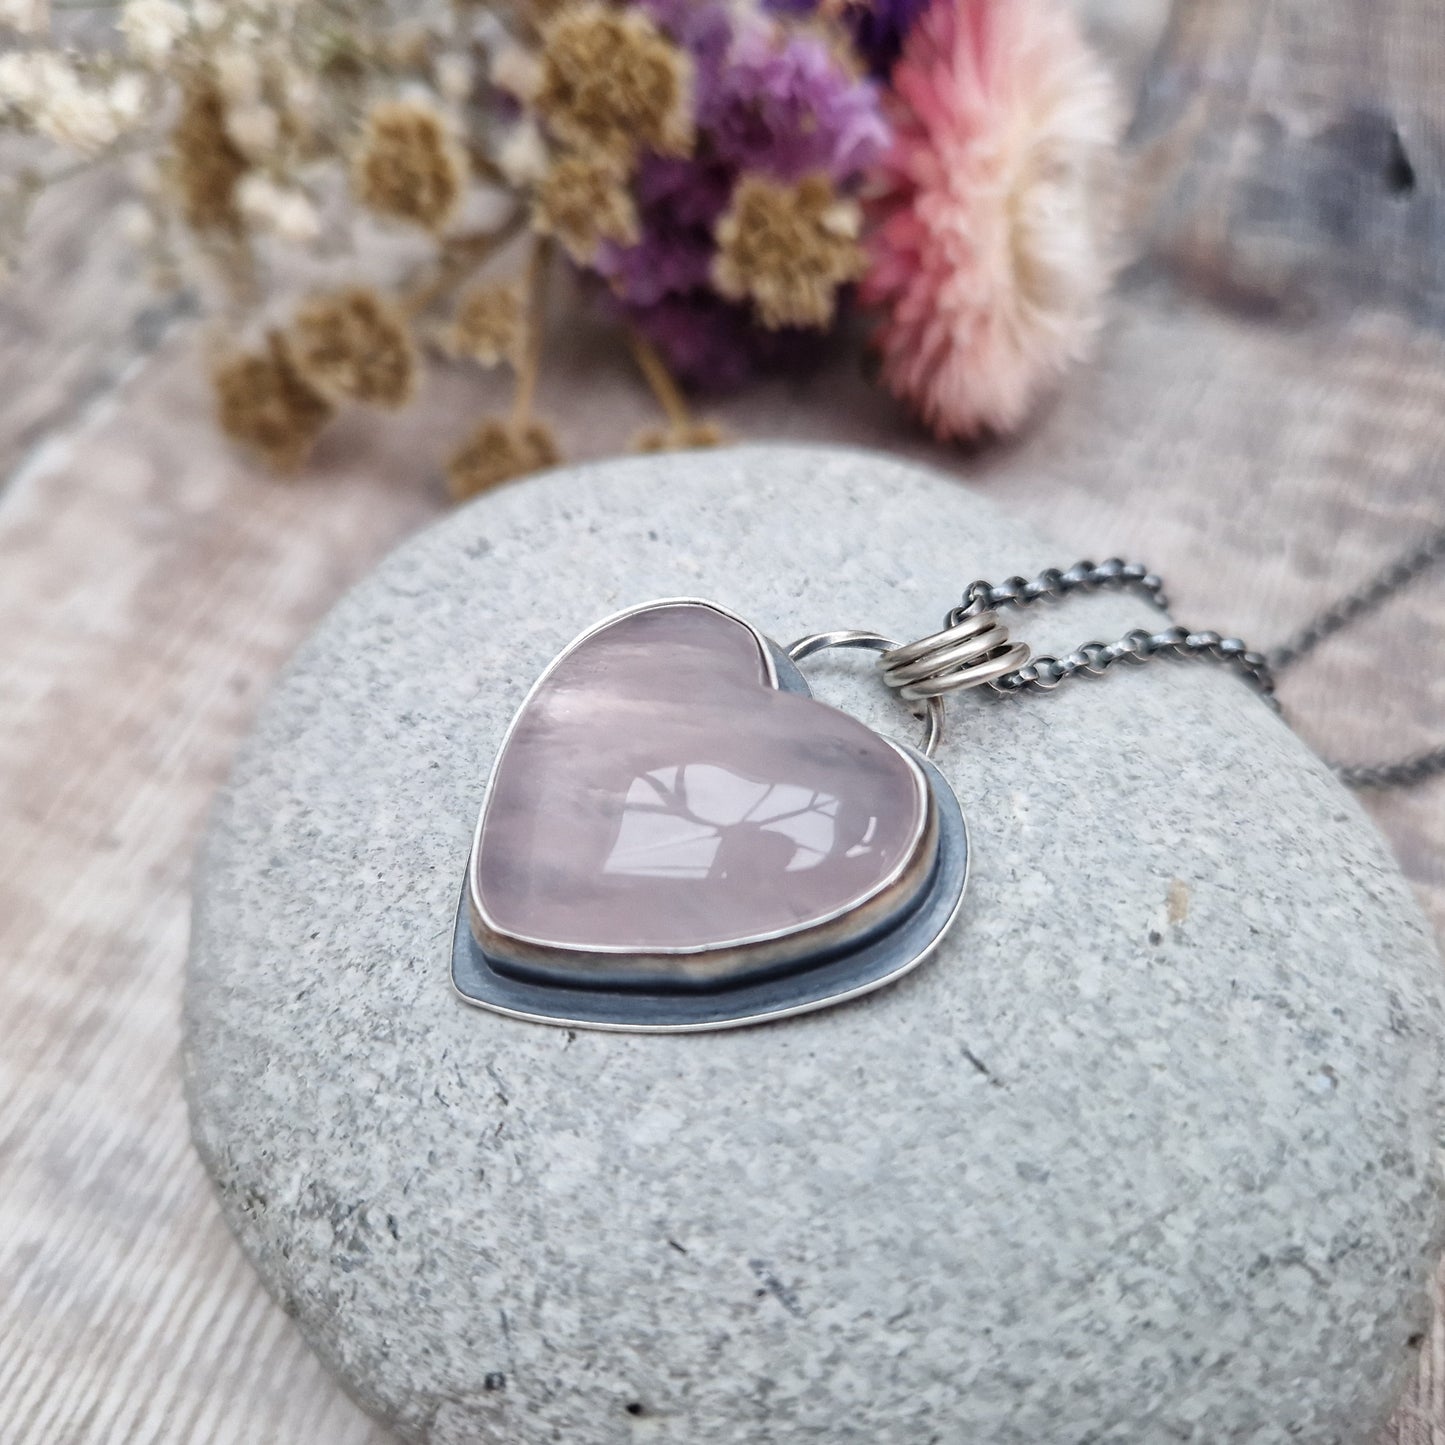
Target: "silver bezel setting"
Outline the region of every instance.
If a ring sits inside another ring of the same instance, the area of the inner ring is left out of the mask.
[[[928,956],[956,915],[966,885],[969,853],[966,824],[952,788],[929,760],[911,747],[883,738],[906,762],[922,794],[919,826],[907,857],[867,894],[842,909],[798,927],[705,945],[637,952],[613,945],[560,946],[504,934],[487,915],[477,878],[477,863],[488,810],[484,801],[475,830],[454,932],[452,976],[457,993],[467,1002],[510,1017],[559,1026],[619,1031],[672,1032],[735,1027],[821,1008],[875,990],[902,976]],[[625,617],[664,607],[695,606],[709,609],[742,627],[756,641],[764,674],[759,685],[811,697],[811,690],[786,653],[739,615],[704,598],[658,599],[613,613],[584,631],[556,656],[531,687],[505,733],[489,774],[487,799],[518,721],[555,668],[581,644]],[[541,968],[534,971],[503,950],[514,944],[541,948],[546,959],[582,954],[622,956],[655,972],[656,989],[631,978],[578,984]]]

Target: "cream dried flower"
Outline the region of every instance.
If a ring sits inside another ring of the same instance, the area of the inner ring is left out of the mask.
[[[254,162],[263,160],[276,152],[282,133],[281,119],[276,110],[263,102],[256,101],[230,107],[226,116],[226,129],[229,136],[244,155]]]
[[[117,114],[106,93],[76,82],[60,84],[49,91],[43,105],[35,112],[34,121],[37,129],[42,135],[61,144],[83,152],[99,151],[114,143],[121,133],[121,117]]]
[[[541,74],[531,102],[556,137],[579,150],[600,150],[631,159],[642,147],[666,156],[690,154],[694,137],[691,111],[692,67],[687,54],[666,38],[646,15],[635,9],[617,10],[591,0],[562,9],[542,29]]]
[[[117,213],[116,222],[119,231],[129,245],[138,250],[144,249],[157,239],[159,231],[155,215],[144,203],[134,201],[126,203]]]
[[[295,368],[312,388],[329,399],[354,401],[390,408],[400,407],[411,398],[415,383],[418,360],[402,313],[378,293],[367,287],[355,287],[312,298],[299,309],[289,334]]]
[[[139,124],[145,117],[148,96],[146,83],[138,73],[123,73],[115,78],[110,84],[107,95],[108,105],[120,129],[127,130]]]
[[[278,94],[278,107],[291,127],[305,128],[314,126],[321,111],[324,97],[322,88],[317,78],[298,65],[288,62],[283,62],[274,69],[274,81]]]
[[[124,103],[128,97],[125,88],[113,99],[110,86],[87,84],[70,61],[50,51],[12,51],[0,57],[0,106],[50,140],[80,152],[93,153],[113,144],[129,120]]]
[[[22,35],[43,36],[50,31],[50,0],[0,0],[0,28],[10,29]]]
[[[554,466],[561,460],[561,453],[551,432],[544,424],[534,419],[520,424],[497,419],[489,419],[483,423],[451,457],[446,467],[449,489],[454,499],[461,501],[506,481]]]
[[[174,0],[125,0],[120,12],[119,25],[130,53],[145,65],[159,67],[165,63],[188,30],[189,18],[186,9]]]
[[[639,236],[639,222],[634,200],[628,188],[626,174],[615,160],[603,153],[594,156],[568,155],[556,160],[534,190],[533,226],[541,235],[555,235],[573,259],[583,265],[590,263],[603,240],[632,245]]]
[[[509,128],[497,146],[496,161],[505,178],[512,184],[519,187],[533,186],[545,176],[550,163],[550,156],[539,127],[532,119],[527,118]]]
[[[268,465],[280,472],[294,471],[306,460],[319,434],[334,414],[333,405],[308,385],[295,368],[283,336],[271,334],[265,352],[234,355],[219,363],[213,375],[219,425],[224,433],[259,454]]]
[[[540,86],[542,74],[541,63],[533,50],[511,42],[498,47],[490,56],[488,77],[492,85],[519,100],[530,102]]]
[[[228,45],[214,56],[211,67],[216,86],[227,103],[233,106],[245,105],[260,100],[264,81],[261,66],[252,50]]]
[[[728,209],[717,225],[718,252],[712,270],[717,289],[732,300],[751,300],[765,328],[826,327],[835,314],[838,287],[860,276],[865,259],[857,238],[861,219],[856,203],[839,198],[827,176],[811,176],[792,186],[755,175],[744,176],[737,184]]]
[[[440,115],[426,104],[405,101],[384,103],[372,109],[354,168],[354,187],[359,200],[374,212],[440,232],[456,211],[467,179],[467,162]]]
[[[438,57],[434,64],[433,73],[438,92],[445,100],[454,105],[464,104],[470,96],[474,86],[475,76],[471,61],[463,54],[448,52]]]
[[[452,322],[445,332],[445,345],[453,355],[470,359],[485,367],[492,367],[504,362],[515,362],[521,351],[526,329],[525,300],[518,286],[504,283],[481,283],[468,288],[461,297]]]
[[[245,219],[260,230],[266,231],[289,243],[303,245],[311,243],[319,236],[321,228],[320,216],[310,198],[301,190],[281,186],[263,173],[250,173],[241,180],[236,193],[237,204]]]
[[[40,91],[35,52],[10,51],[0,55],[0,108],[26,118],[37,103]]]

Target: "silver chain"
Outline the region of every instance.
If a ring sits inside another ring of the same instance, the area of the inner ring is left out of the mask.
[[[1088,641],[1062,657],[1039,656],[987,684],[1003,695],[1027,691],[1050,691],[1075,676],[1100,677],[1111,667],[1121,663],[1138,663],[1158,657],[1186,657],[1214,661],[1233,666],[1277,710],[1271,661],[1239,639],[1225,637],[1213,631],[1194,631],[1177,625],[1155,632],[1137,628],[1114,642]],[[1120,588],[1138,590],[1160,607],[1167,606],[1161,578],[1138,563],[1128,563],[1116,558],[1097,564],[1084,560],[1065,570],[1047,569],[1032,580],[1015,576],[998,585],[976,580],[965,592],[962,605],[949,614],[949,625],[1003,606],[1021,606],[1042,600],[1059,600],[1075,592]]]
[[[1221,663],[1236,671],[1278,712],[1274,675],[1313,650],[1319,643],[1378,606],[1445,556],[1445,530],[1443,526],[1412,552],[1390,564],[1361,587],[1333,604],[1288,641],[1267,654],[1249,648],[1241,639],[1175,625],[1156,632],[1136,628],[1114,642],[1088,641],[1061,657],[1041,656],[986,680],[986,685],[1001,695],[1050,690],[1075,677],[1100,677],[1120,663],[1138,664],[1159,658],[1184,658]],[[1162,579],[1142,565],[1114,558],[1098,564],[1083,560],[1066,569],[1048,568],[1032,579],[1014,576],[999,584],[976,580],[964,592],[961,605],[948,614],[947,629],[956,630],[999,607],[1022,607],[1041,600],[1059,600],[1075,592],[1122,588],[1138,591],[1161,608],[1166,605]],[[1445,744],[1400,761],[1365,765],[1331,764],[1344,783],[1355,788],[1407,787],[1445,772]]]
[[[1356,591],[1348,594],[1321,613],[1297,633],[1270,653],[1271,666],[1277,671],[1288,666],[1313,650],[1323,641],[1380,605],[1445,557],[1445,526],[1441,526],[1415,549],[1388,565]]]

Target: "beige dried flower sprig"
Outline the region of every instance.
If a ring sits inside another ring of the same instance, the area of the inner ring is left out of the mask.
[[[551,431],[543,422],[533,418],[520,422],[491,417],[482,423],[448,460],[446,471],[450,493],[455,500],[462,501],[501,483],[556,465],[561,459],[561,452]]]
[[[639,220],[625,172],[611,155],[567,155],[554,162],[534,191],[533,227],[541,234],[555,236],[575,262],[589,264],[603,240],[630,246],[639,238]]]
[[[585,153],[602,151],[631,161],[641,147],[665,155],[689,155],[694,141],[691,100],[692,70],[690,58],[662,34],[647,15],[636,9],[618,10],[592,0],[564,8],[543,25],[540,72],[531,102],[552,134],[562,143]]]
[[[231,355],[217,364],[212,377],[221,431],[260,456],[272,469],[284,473],[296,471],[308,457],[320,432],[333,417],[335,408],[307,382],[295,366],[286,338],[275,331],[268,336],[265,351]]]
[[[467,160],[441,116],[427,105],[407,101],[381,103],[371,111],[355,162],[353,184],[359,201],[377,214],[406,221],[435,232],[443,230],[458,208],[468,175]]]
[[[510,283],[481,283],[469,287],[461,296],[452,322],[443,335],[443,343],[454,356],[469,359],[485,367],[493,367],[505,362],[515,364],[520,355],[526,332],[525,301],[518,286]]]
[[[703,419],[688,422],[682,425],[668,424],[643,429],[632,439],[631,450],[643,454],[650,454],[677,451],[707,449],[723,445],[727,439],[725,430],[716,423]]]
[[[724,430],[711,420],[694,417],[682,391],[655,348],[642,334],[634,329],[629,332],[628,340],[634,359],[662,409],[665,419],[663,424],[642,429],[632,440],[631,448],[634,452],[647,453],[704,449],[720,445],[727,439]]]
[[[240,229],[241,215],[237,200],[237,187],[250,169],[250,162],[234,142],[228,130],[225,100],[212,75],[200,72],[186,87],[177,124],[172,133],[175,178],[186,223],[197,232],[221,230],[234,232]]]
[[[389,408],[401,407],[413,396],[418,359],[404,318],[398,309],[370,287],[355,287],[312,298],[299,308],[290,333],[295,367],[315,390],[332,401],[347,400]]]
[[[552,430],[534,414],[534,403],[539,379],[546,289],[552,268],[554,245],[546,236],[535,239],[522,288],[525,312],[521,330],[525,343],[516,357],[516,388],[510,418],[487,418],[449,458],[446,468],[449,489],[454,499],[463,500],[500,483],[558,464],[563,457]]]
[[[1011,429],[1094,335],[1116,254],[1113,191],[1119,106],[1104,71],[1090,56],[1065,0],[876,0],[888,25],[856,27],[853,0],[803,5],[721,0],[696,31],[691,0],[482,0],[434,0],[420,9],[334,0],[118,0],[94,46],[68,23],[51,25],[51,0],[0,0],[0,24],[18,43],[0,47],[0,128],[22,132],[42,162],[0,188],[0,271],[17,247],[28,211],[45,188],[82,168],[125,159],[140,193],[127,234],[159,274],[217,301],[233,338],[259,334],[282,286],[356,260],[263,345],[233,351],[214,371],[222,427],[280,469],[295,467],[341,403],[401,406],[413,393],[420,365],[412,331],[457,357],[515,371],[515,405],[472,435],[448,468],[459,495],[557,460],[557,442],[532,410],[539,383],[540,295],[549,257],[561,249],[666,356],[634,337],[632,346],[663,417],[632,440],[643,451],[714,444],[719,429],[692,415],[670,367],[691,384],[726,386],[784,354],[767,330],[827,327],[859,278],[858,301],[877,310],[882,380],[945,437]],[[534,244],[527,285],[477,283],[485,265],[525,232]],[[407,225],[410,236],[378,235],[367,214]],[[893,26],[903,51],[890,59],[875,42]]]
[[[764,326],[774,330],[784,327],[827,327],[835,314],[838,286],[857,279],[864,271],[865,257],[858,240],[861,218],[856,202],[839,198],[826,175],[809,176],[793,187],[755,174],[741,178],[716,231],[719,248],[713,270],[714,283],[722,294],[736,301],[751,300]]]

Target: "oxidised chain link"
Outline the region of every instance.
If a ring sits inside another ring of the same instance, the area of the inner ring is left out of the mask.
[[[1127,563],[1117,557],[1100,564],[1082,560],[1066,570],[1047,568],[1032,580],[1015,575],[999,585],[977,580],[965,590],[962,605],[949,615],[950,625],[982,609],[1008,605],[1021,605],[1042,599],[1059,600],[1078,590],[1090,591],[1113,586],[1134,587],[1161,608],[1168,607],[1162,579],[1139,563]]]
[[[1274,680],[1267,659],[1240,640],[1209,631],[1193,632],[1183,626],[1173,626],[1154,633],[1138,628],[1113,643],[1089,642],[1061,657],[1040,656],[989,684],[998,692],[1011,693],[1028,689],[1049,691],[1073,676],[1101,677],[1111,667],[1120,663],[1140,663],[1154,658],[1172,656],[1212,661],[1233,666],[1276,711],[1279,706],[1274,694]]]
[[[1445,744],[1394,763],[1367,765],[1345,765],[1337,762],[1330,764],[1345,785],[1359,789],[1386,789],[1412,786],[1445,772]]]
[[[1011,694],[1026,690],[1049,691],[1075,676],[1099,677],[1119,663],[1140,663],[1163,655],[1216,661],[1233,667],[1277,710],[1273,676],[1268,659],[1241,640],[1210,631],[1193,631],[1180,625],[1153,632],[1137,628],[1115,642],[1089,641],[1062,657],[1039,656],[988,684],[998,693]],[[976,580],[965,591],[962,604],[948,616],[951,625],[980,612],[1008,605],[1020,606],[1041,600],[1059,600],[1074,592],[1131,587],[1162,608],[1167,605],[1161,578],[1140,564],[1112,558],[1100,564],[1082,560],[1066,570],[1047,569],[1031,580],[1015,576],[998,585]]]
[[[1270,653],[1270,662],[1275,669],[1282,669],[1311,651],[1324,640],[1387,600],[1431,566],[1445,558],[1445,525],[1413,551],[1390,564],[1358,590],[1345,596],[1323,612],[1291,638]]]
[[[1240,639],[1174,625],[1157,632],[1137,628],[1113,642],[1088,641],[1062,657],[1040,656],[986,683],[998,693],[1008,695],[1030,690],[1049,692],[1071,677],[1102,677],[1112,666],[1169,657],[1211,661],[1232,667],[1278,712],[1274,674],[1316,647],[1319,643],[1388,598],[1445,556],[1444,526],[1417,549],[1387,567],[1364,586],[1331,607],[1270,655],[1251,649]],[[1047,569],[1031,579],[1015,576],[998,585],[976,580],[964,591],[962,604],[948,615],[949,627],[1000,606],[1022,606],[1041,600],[1059,600],[1074,592],[1133,587],[1161,608],[1166,605],[1162,579],[1140,564],[1112,558],[1098,565],[1084,560],[1067,569]],[[1372,765],[1330,764],[1345,784],[1358,788],[1389,788],[1413,785],[1445,772],[1444,745],[1398,762]]]

